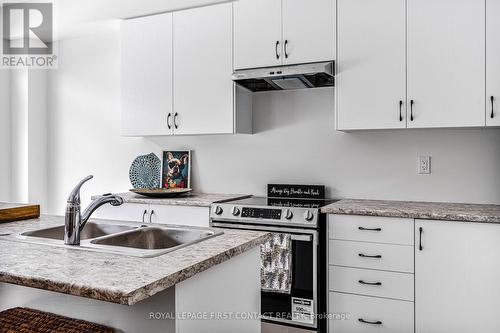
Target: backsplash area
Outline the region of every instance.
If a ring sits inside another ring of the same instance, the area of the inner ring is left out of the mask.
[[[88,201],[91,193],[129,190],[128,169],[135,156],[151,152],[160,155],[163,149],[192,149],[192,187],[197,191],[265,195],[267,183],[291,183],[324,184],[329,189],[326,196],[407,200],[447,201],[483,203],[500,203],[500,153],[500,129],[482,129],[379,131],[344,133],[334,131],[334,90],[330,88],[296,91],[261,93],[254,95],[254,135],[225,135],[136,138],[120,137],[119,63],[120,49],[119,35],[116,26],[101,34],[66,40],[59,44],[60,60],[59,69],[48,74],[48,189],[49,202],[47,212],[62,214],[68,192],[77,180],[91,172],[97,180],[88,186],[84,200]],[[417,175],[417,158],[419,154],[432,155],[432,175]],[[99,119],[98,125],[93,119]]]

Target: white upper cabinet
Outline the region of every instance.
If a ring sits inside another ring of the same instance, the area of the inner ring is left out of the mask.
[[[486,29],[485,0],[393,0],[367,1],[359,0],[338,0],[338,49],[336,86],[337,94],[337,130],[400,128],[475,127],[485,126],[486,90],[486,42]],[[496,14],[500,13],[498,0],[486,0],[493,3],[488,11],[489,22],[489,64],[491,62],[488,97],[500,93],[500,81],[498,74],[500,67],[499,25],[496,21]]]
[[[486,83],[486,124],[489,126],[500,126],[500,19],[500,0],[486,0]]]
[[[201,134],[234,133],[234,112],[233,103],[234,85],[231,78],[233,70],[232,55],[232,2],[217,5],[202,7],[183,11],[175,12],[173,17],[174,39],[174,55],[173,59],[174,77],[174,134]]]
[[[122,57],[121,80],[122,134],[130,136],[171,135],[227,134],[238,133],[252,133],[252,98],[251,93],[242,88],[235,86],[232,80],[233,66],[233,13],[232,2],[122,21]]]
[[[282,6],[283,28],[283,63],[288,64],[307,63],[311,62],[328,61],[335,59],[335,19],[336,15],[335,0],[282,0]]]
[[[491,223],[478,223],[430,221],[415,220],[415,313],[416,333],[452,332],[457,333],[468,333],[472,332],[491,333],[500,332],[500,322],[498,318],[498,310],[500,306],[500,267],[498,260],[500,253],[500,225]]]
[[[234,44],[235,69],[254,68],[324,61],[335,60],[335,0],[241,0],[234,2]]]
[[[485,126],[485,13],[485,0],[408,0],[408,97],[408,127],[415,128],[444,127],[464,127]],[[382,85],[387,81],[382,77]]]
[[[281,0],[241,0],[234,2],[234,55],[235,61],[234,65],[235,69],[276,66],[282,64],[282,49]]]
[[[122,120],[122,135],[167,135],[172,134],[172,129],[167,120],[172,114],[172,13],[158,15],[128,20],[124,20],[121,25],[122,47],[121,72],[121,98]]]
[[[337,125],[338,130],[406,128],[406,65],[405,50],[406,46],[405,27],[405,0],[338,0],[338,20],[337,24],[338,34],[337,68],[336,81]]]

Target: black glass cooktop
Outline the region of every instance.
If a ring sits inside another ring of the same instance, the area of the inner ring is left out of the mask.
[[[246,206],[259,206],[282,207],[309,208],[319,208],[328,205],[339,200],[334,199],[301,199],[279,198],[255,197],[252,197],[244,199],[238,200],[228,202],[228,203],[237,205]]]

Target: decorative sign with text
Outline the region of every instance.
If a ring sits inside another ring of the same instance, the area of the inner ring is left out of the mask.
[[[270,198],[292,198],[315,199],[325,199],[325,186],[321,185],[298,185],[276,184],[268,184],[267,196]]]

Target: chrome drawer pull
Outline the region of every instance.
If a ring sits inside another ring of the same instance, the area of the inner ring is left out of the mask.
[[[374,258],[381,259],[382,257],[382,255],[366,255],[362,253],[359,253],[358,255],[359,257],[368,258]]]
[[[359,230],[364,231],[382,231],[382,228],[372,228],[358,227]]]
[[[366,282],[362,280],[358,280],[359,283],[365,285],[380,286],[382,286],[382,282]]]
[[[369,321],[362,319],[364,318],[359,318],[358,321],[362,323],[374,325],[382,325],[382,322],[380,321]]]

